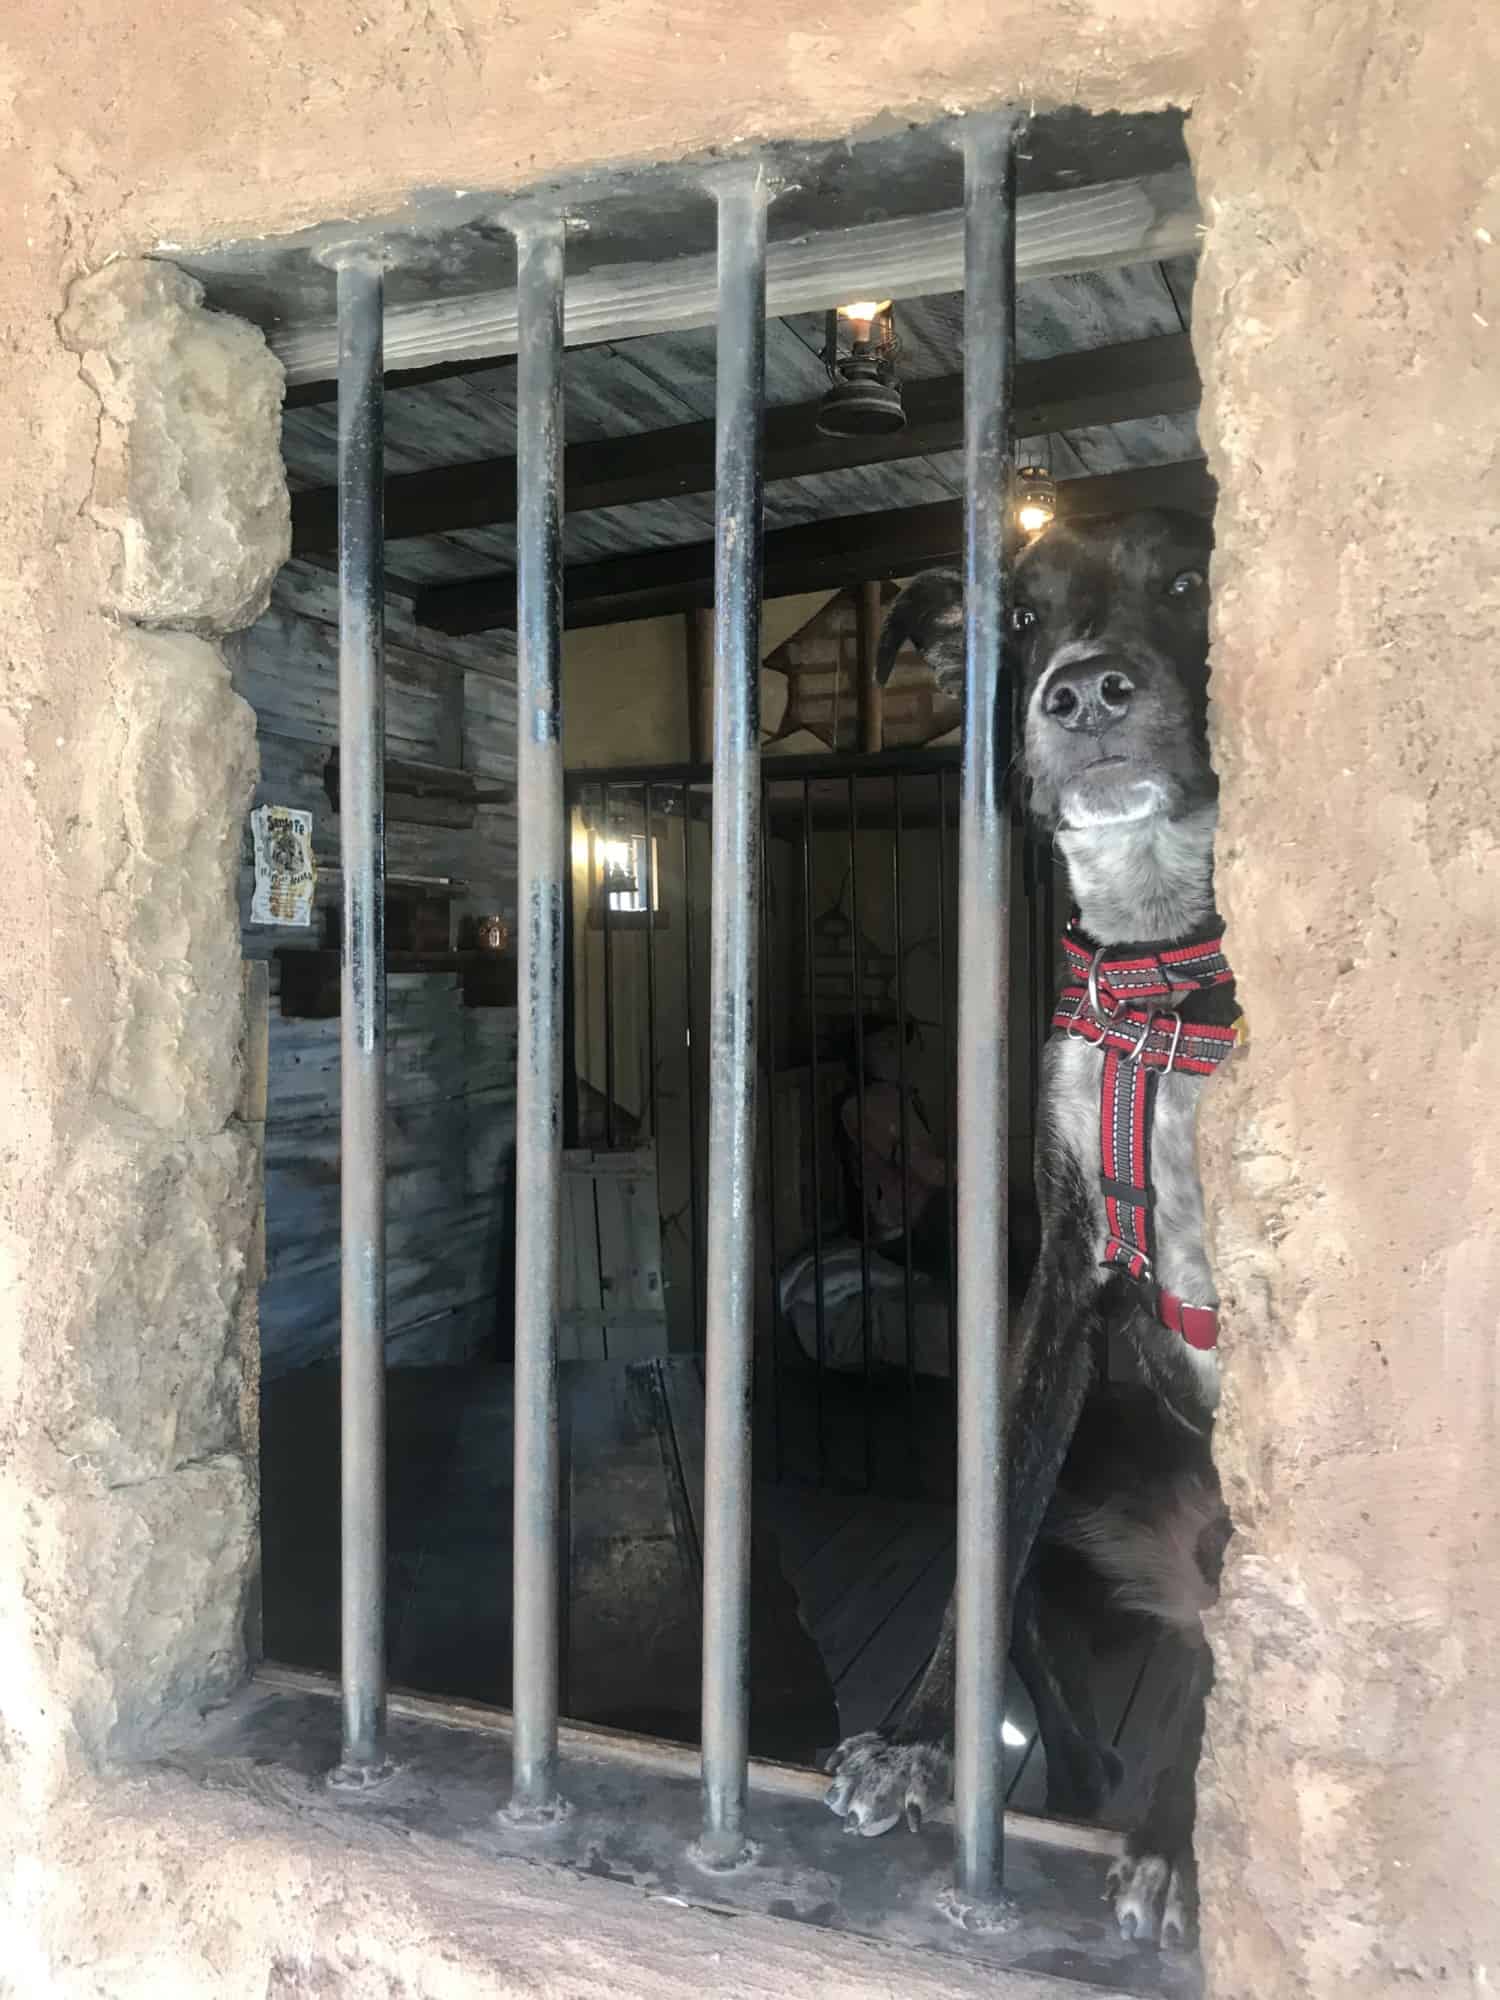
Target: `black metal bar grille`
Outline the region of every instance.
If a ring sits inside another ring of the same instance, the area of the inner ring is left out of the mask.
[[[519,1819],[547,1820],[557,1806],[559,1529],[558,1333],[560,1289],[563,912],[566,862],[560,678],[562,611],[562,399],[564,227],[561,215],[535,217],[518,226],[520,347],[518,365],[518,657],[519,987],[516,1132],[516,1258],[513,1645],[514,1768],[511,1813]]]
[[[955,1753],[956,1879],[960,1896],[981,1901],[995,1897],[1003,1880],[1003,1757],[1001,1751],[1007,1644],[1004,1370],[1007,1317],[1008,1164],[1007,1121],[1010,828],[1002,788],[1009,757],[1009,707],[1001,682],[1006,593],[1005,559],[1010,488],[1010,403],[1015,321],[1015,120],[1006,114],[974,120],[965,129],[965,616],[964,756],[959,838],[957,1220],[958,1478]]]
[[[762,845],[771,786],[798,791],[815,1326],[815,1455],[821,1477],[825,1448],[824,1123],[814,899],[814,788],[827,782],[844,793],[853,1100],[835,1114],[866,1168],[866,1047],[860,839],[871,819],[859,795],[859,765],[830,755],[763,781],[758,744],[765,256],[769,199],[764,167],[730,168],[716,184],[719,238],[714,759],[712,765],[593,772],[607,836],[619,786],[640,797],[645,901],[619,919],[646,931],[647,1065],[643,1072],[652,1143],[659,1147],[658,820],[680,799],[692,1330],[707,1356],[702,1710],[703,1859],[735,1865],[746,1849],[753,1359],[756,1345],[758,946],[774,898],[769,852]],[[957,1885],[966,1899],[995,1896],[1003,1877],[1003,1760],[1000,1753],[1006,1654],[1004,1359],[1007,1308],[1007,990],[1009,973],[1010,824],[1003,802],[1009,711],[1000,691],[1013,344],[1015,121],[1007,115],[970,120],[965,127],[967,664],[957,853],[956,1060],[949,1065],[948,758],[886,752],[870,764],[889,786],[903,1349],[909,1440],[919,1362],[914,1337],[912,1108],[908,1097],[907,882],[903,869],[911,778],[934,782],[943,1072],[949,1382],[957,1372],[958,1610],[956,1772]],[[517,1129],[512,1816],[543,1823],[558,1811],[559,1497],[558,1379],[565,928],[571,917],[561,762],[563,223],[560,213],[529,212],[514,223],[518,249],[518,815],[520,988]],[[384,1767],[384,763],[381,524],[381,316],[384,290],[377,264],[351,257],[340,270],[340,725],[344,796],[343,1074],[343,1774],[364,1783]],[[712,797],[708,1031],[696,1047],[693,880],[694,803]],[[863,1187],[857,1249],[862,1284],[857,1375],[862,1377],[863,1480],[873,1474],[872,1217]],[[616,1136],[615,960],[622,956],[609,884],[603,896],[605,1132]],[[780,1298],[774,1176],[769,1175],[773,1408],[781,1463]],[[708,1078],[706,1198],[700,1204],[697,1066]],[[767,1125],[775,1160],[774,1074]]]
[[[383,277],[380,262],[351,256],[338,269],[339,701],[343,899],[340,1040],[341,1085],[341,1550],[342,1761],[336,1776],[355,1786],[378,1775],[385,1761],[385,1351],[386,1305],[385,1154],[384,740],[385,736],[383,546]]]
[[[702,1740],[705,1858],[720,1865],[737,1865],[743,1851],[748,1772],[751,1405],[754,1310],[754,1190],[757,930],[760,898],[759,661],[762,431],[765,367],[765,272],[768,189],[759,165],[735,171],[718,185],[718,294],[714,736],[715,798],[712,847],[709,1159],[708,1163]]]

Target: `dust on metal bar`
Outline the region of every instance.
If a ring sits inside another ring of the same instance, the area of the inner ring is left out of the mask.
[[[749,163],[718,180],[714,750],[714,800],[711,887],[710,1128],[708,1172],[702,1745],[704,1822],[701,1855],[710,1866],[736,1866],[745,1851],[747,1777],[756,1074],[756,963],[760,885],[759,655],[767,185],[763,168]]]
[[[959,839],[957,1162],[958,1477],[955,1756],[956,1891],[967,1902],[996,1899],[1003,1885],[1003,1713],[1007,1644],[1004,1367],[1007,1302],[1007,1022],[1009,954],[1009,824],[1002,784],[1009,757],[1009,705],[1000,683],[1006,598],[1005,549],[1010,476],[1010,404],[1014,346],[1016,117],[1008,113],[972,117],[963,128],[965,283],[965,622],[964,748]]]
[[[385,707],[383,641],[383,274],[376,257],[350,254],[338,266],[339,711],[343,894],[340,1043],[341,1079],[341,1590],[342,1760],[334,1779],[353,1785],[372,1781],[385,1765],[385,1338],[386,1334],[384,808]]]
[[[559,1440],[557,1363],[560,1275],[563,916],[566,856],[560,677],[562,614],[562,400],[564,225],[561,215],[535,215],[516,222],[520,340],[517,375],[518,469],[518,671],[519,985],[516,1129],[516,1243],[513,1642],[514,1765],[510,1817],[523,1822],[547,1822],[559,1811],[557,1768],[559,1680]]]

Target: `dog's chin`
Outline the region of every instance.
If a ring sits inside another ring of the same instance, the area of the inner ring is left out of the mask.
[[[1062,828],[1078,830],[1128,824],[1170,811],[1173,803],[1173,787],[1159,776],[1144,772],[1122,759],[1088,767],[1066,781],[1059,790],[1059,816]]]

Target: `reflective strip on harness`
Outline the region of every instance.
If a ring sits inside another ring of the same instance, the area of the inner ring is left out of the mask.
[[[1147,1292],[1156,1318],[1198,1352],[1217,1346],[1218,1316],[1215,1308],[1193,1305],[1155,1286],[1150,1154],[1160,1076],[1172,1071],[1210,1076],[1239,1040],[1239,1026],[1186,1021],[1175,1007],[1159,1010],[1130,1002],[1185,998],[1193,992],[1232,986],[1233,978],[1218,933],[1204,940],[1116,957],[1085,943],[1071,922],[1062,940],[1070,974],[1081,983],[1066,985],[1058,999],[1052,1021],[1053,1031],[1086,1041],[1103,1052],[1100,1107],[1100,1179],[1106,1218],[1105,1265],[1122,1270]]]

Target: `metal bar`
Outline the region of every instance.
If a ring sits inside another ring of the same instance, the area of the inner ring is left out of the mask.
[[[860,939],[857,838],[858,828],[856,782],[852,774],[847,781],[847,796],[851,945],[851,998],[855,1036],[855,1081],[860,1204],[862,1373],[864,1378],[863,1439],[864,1484],[867,1492],[873,1483],[873,1373],[870,1274],[869,1203],[865,1180],[868,1162],[865,1119],[865,1060],[863,1002],[863,968]]]
[[[820,1129],[821,1107],[814,932],[812,907],[811,826],[809,780],[802,779],[802,856],[805,977],[806,981],[809,1083],[809,1156],[813,1202],[815,1350],[815,1442],[817,1482],[821,1485],[825,1472],[825,1403],[826,1331],[823,1289],[823,1218]]]
[[[371,1781],[385,1766],[385,1339],[386,1329],[385,1116],[384,597],[381,507],[383,458],[383,275],[378,261],[351,257],[338,267],[339,709],[343,889],[340,1044],[341,1082],[341,1604],[342,1756],[335,1780],[354,1785]]]
[[[774,1476],[779,1484],[784,1472],[784,1445],[782,1422],[781,1342],[783,1337],[777,1220],[778,1170],[776,1103],[778,1064],[777,1024],[780,1011],[775,1004],[777,992],[775,938],[776,907],[771,856],[769,786],[762,784],[762,961],[766,1027],[767,1225],[771,1294],[770,1387]]]
[[[519,566],[517,816],[519,831],[519,1003],[516,1128],[517,1203],[513,1591],[513,1702],[515,1721],[511,1817],[524,1822],[548,1822],[558,1811],[557,1766],[559,1683],[559,1440],[557,1358],[560,1297],[562,993],[563,904],[567,879],[561,720],[562,545],[561,528],[564,222],[557,214],[528,218],[516,228],[521,339],[517,376]]]
[[[957,1327],[956,1284],[957,1268],[955,1140],[957,1107],[952,1048],[948,931],[948,829],[947,772],[938,773],[938,946],[943,1046],[945,1192],[948,1230],[947,1319],[948,1382],[956,1397],[957,1380]]]
[[[704,1339],[704,1293],[700,1260],[701,1230],[696,1071],[699,1050],[694,1038],[695,1004],[696,995],[691,834],[693,795],[691,784],[682,784],[683,818],[685,1032],[687,1065],[690,1261],[692,1320],[695,1351],[702,1352]]]
[[[605,829],[606,858],[600,876],[601,900],[601,923],[603,946],[605,1095],[605,1147],[612,1151],[615,1146],[615,1059],[613,997],[613,961],[608,849],[611,842],[611,787],[603,786],[601,811]]]
[[[915,1418],[914,1289],[912,1233],[913,1221],[910,1168],[910,1120],[907,1083],[907,1024],[904,915],[902,781],[899,775],[892,778],[893,820],[893,902],[898,1024],[898,1104],[903,1236],[903,1297],[906,1362],[908,1454],[915,1464],[917,1449]]]
[[[655,857],[653,792],[650,784],[642,784],[643,821],[646,863],[645,874],[647,952],[647,1098],[651,1142],[656,1156],[658,1187],[660,1172],[660,1145],[658,1128],[656,1019],[657,1009],[655,910],[657,892],[657,874]]]
[[[577,1146],[580,1111],[577,1059],[577,1010],[579,979],[576,885],[572,858],[574,829],[583,805],[583,790],[569,782],[565,799],[567,872],[563,889],[563,995],[562,1018],[563,1048],[562,1099],[562,1131],[564,1148]],[[587,901],[592,874],[592,835],[586,831],[583,924],[587,936]]]
[[[861,583],[856,596],[859,724],[859,749],[866,754],[879,754],[883,744],[883,690],[877,672],[882,605],[880,581]]]
[[[756,967],[762,835],[759,736],[759,674],[762,426],[765,378],[765,269],[768,190],[763,168],[751,164],[718,181],[718,297],[716,389],[715,728],[711,952],[709,1220],[705,1446],[703,1684],[703,1855],[712,1865],[736,1865],[743,1857],[747,1796],[756,1082]]]
[[[1004,1371],[1006,1317],[1009,820],[1002,797],[1011,712],[1000,683],[1007,583],[1004,565],[1010,470],[1010,410],[1015,308],[1015,118],[1008,113],[974,118],[964,127],[965,215],[965,625],[964,753],[959,838],[958,1015],[958,1346],[959,1352],[955,1756],[956,1883],[959,1896],[980,1902],[997,1897],[1003,1882],[1003,1710],[1007,1645]]]

